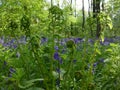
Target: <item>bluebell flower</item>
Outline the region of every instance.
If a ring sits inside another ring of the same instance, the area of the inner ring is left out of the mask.
[[[106,46],[110,44],[110,42],[106,41],[102,44]]]
[[[106,46],[110,44],[110,42],[106,41],[102,42],[101,40],[100,44],[103,45],[105,45]]]
[[[15,39],[13,39],[8,43],[13,44],[15,41]]]
[[[58,77],[56,80],[56,84],[59,88],[60,84],[60,79]]]
[[[60,70],[60,68],[56,68],[56,72],[58,73],[62,72]]]
[[[54,59],[59,61],[60,64],[64,63],[62,62],[62,58],[60,57],[58,52],[55,52],[54,55]]]
[[[95,68],[98,64],[98,62],[95,62],[93,65]]]
[[[73,63],[76,63],[78,61],[75,59],[74,58]]]
[[[74,41],[76,44],[80,42],[82,42],[83,39],[81,38],[75,38]]]
[[[61,64],[63,63],[62,58],[59,59],[59,60],[60,65]]]
[[[102,58],[100,58],[100,62],[104,63],[104,59]]]
[[[4,60],[4,66],[8,65],[7,64],[6,60],[5,62]]]
[[[4,43],[3,45],[4,47],[8,47],[8,43]]]
[[[41,40],[41,44],[42,44],[48,41],[49,40],[45,37],[42,37]]]
[[[65,45],[66,41],[65,43],[65,40],[61,40],[60,43],[60,45],[63,45],[61,46]]]
[[[59,50],[58,46],[55,46],[54,48],[57,52]]]
[[[61,53],[64,54],[66,51],[64,48]]]
[[[2,38],[0,38],[0,43],[3,44],[4,43],[4,39]]]
[[[59,60],[60,58],[59,54],[57,53],[59,52],[55,52],[54,54],[54,58],[55,60]]]
[[[9,70],[11,74],[14,73],[15,73],[15,69],[11,67],[10,68]]]
[[[88,42],[91,44],[95,43],[94,42],[94,40],[92,39],[88,39]]]
[[[27,40],[26,36],[21,36],[20,40],[17,42],[24,44],[26,44]]]
[[[14,68],[10,67],[9,71],[9,75],[7,76],[11,77],[12,77],[12,76],[16,71]]]
[[[17,47],[17,45],[14,44],[13,47],[15,50]]]

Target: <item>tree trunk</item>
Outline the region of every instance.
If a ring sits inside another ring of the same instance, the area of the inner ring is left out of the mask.
[[[90,0],[88,0],[88,6],[89,4],[88,10],[88,14],[90,18],[91,16],[91,12],[90,14],[91,10],[91,5]],[[92,25],[90,23],[89,28],[90,26],[91,35],[93,38],[93,34]]]
[[[85,24],[85,18],[84,5],[84,0],[82,0],[82,10],[83,18],[82,27],[82,31],[84,31],[84,30],[85,26],[84,28]]]
[[[100,18],[98,16],[100,12],[100,4],[101,0],[93,0],[93,19],[94,17],[97,21],[96,33],[96,37],[99,38],[100,37],[101,29]]]
[[[96,4],[96,8],[97,20],[97,28],[96,35],[99,39],[100,36],[101,30],[100,18],[98,16],[100,12],[100,0],[97,0]]]

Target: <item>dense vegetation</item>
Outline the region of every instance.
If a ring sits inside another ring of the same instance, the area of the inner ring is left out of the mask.
[[[82,0],[82,9],[80,10],[77,9],[77,0],[51,0],[49,3],[49,0],[0,0],[0,90],[120,90],[120,54],[120,27],[120,0],[110,0],[107,2],[104,0]],[[86,12],[85,7],[86,1],[88,1],[88,9]]]

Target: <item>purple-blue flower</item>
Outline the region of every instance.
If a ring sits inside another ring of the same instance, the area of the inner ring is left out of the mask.
[[[54,58],[55,60],[59,60],[60,58],[59,53],[57,52],[54,53]]]
[[[60,86],[60,79],[58,79],[60,78],[56,79],[56,85],[59,86]]]
[[[57,52],[59,50],[58,46],[55,46],[54,48]]]
[[[104,59],[102,58],[100,58],[100,62],[104,63]]]
[[[95,68],[98,64],[98,62],[95,62],[93,65]]]
[[[74,58],[73,63],[76,63],[78,61],[75,59]]]
[[[62,64],[62,58],[60,57],[58,52],[55,52],[54,55],[54,59],[59,61],[60,64]]]
[[[74,41],[76,43],[82,42],[83,39],[81,38],[75,38]]]
[[[7,64],[7,62],[5,60],[4,63],[5,67]]]
[[[49,40],[45,37],[42,37],[41,40],[41,44],[42,44],[48,41]]]
[[[56,68],[56,72],[59,73],[60,73],[60,69],[58,68]]]
[[[15,69],[11,67],[9,70],[12,74],[13,73],[15,72]]]

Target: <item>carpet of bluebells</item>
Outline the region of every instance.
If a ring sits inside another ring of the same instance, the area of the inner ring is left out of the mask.
[[[61,38],[57,37],[53,38],[42,36],[41,37],[36,35],[37,36],[25,37],[27,36],[22,36],[17,38],[7,37],[4,36],[0,38],[0,90],[120,90],[120,54],[119,56],[120,50],[120,37],[104,38],[104,40],[98,39],[73,37],[69,38]]]

